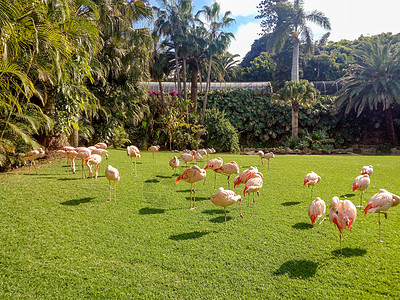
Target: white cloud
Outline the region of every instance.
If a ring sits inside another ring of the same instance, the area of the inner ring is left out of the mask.
[[[231,11],[234,17],[237,16],[249,16],[256,15],[258,12],[257,7],[261,1],[262,0],[248,0],[244,1],[230,0],[217,0],[221,7],[221,10],[225,12],[226,11]]]
[[[231,54],[239,54],[242,60],[249,50],[250,51],[252,43],[261,36],[257,35],[261,32],[261,29],[259,23],[252,22],[239,26],[237,31],[235,34],[235,40],[233,40],[228,50]]]

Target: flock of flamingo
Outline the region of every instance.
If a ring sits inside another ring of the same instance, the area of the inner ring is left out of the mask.
[[[189,167],[188,163],[194,161],[202,163],[204,157],[216,153],[214,148],[193,150],[189,153],[184,153],[178,157],[174,156],[169,162],[169,166],[174,169],[174,176],[181,161],[187,165],[185,171],[176,178],[176,183],[182,180],[191,184],[190,195],[190,210],[196,209],[195,201],[196,195],[195,187],[197,182],[204,180],[206,185],[206,170],[210,169],[215,173],[214,182],[214,189],[216,189],[216,175],[221,174],[227,176],[228,191],[222,187],[209,197],[214,205],[223,207],[225,215],[225,231],[227,230],[226,213],[226,208],[236,203],[240,203],[240,215],[243,219],[241,203],[242,197],[230,189],[230,176],[240,174],[234,180],[234,188],[241,184],[245,185],[243,195],[253,193],[253,214],[255,214],[255,192],[259,197],[259,192],[263,185],[263,174],[253,165],[239,174],[239,166],[235,161],[224,164],[220,157],[209,160],[203,169],[197,165]],[[107,143],[98,143],[89,147],[75,147],[65,146],[56,152],[64,154],[70,163],[73,173],[75,173],[75,158],[82,159],[82,178],[85,178],[85,163],[89,170],[89,177],[93,177],[93,165],[95,169],[94,179],[98,177],[98,170],[104,154],[108,159]],[[342,235],[344,230],[349,228],[352,233],[352,225],[355,221],[357,216],[357,210],[354,204],[349,200],[341,200],[335,196],[330,203],[329,219],[338,229],[340,233],[340,248],[342,254]],[[400,203],[400,197],[381,188],[378,193],[372,196],[363,211],[364,215],[368,213],[379,213],[379,239],[381,242],[381,213],[387,218],[386,211]],[[370,184],[370,178],[373,173],[373,166],[364,166],[361,171],[361,175],[355,178],[352,187],[353,191],[360,190],[360,203],[359,208],[363,208],[363,193]],[[309,204],[308,214],[313,227],[318,220],[325,215],[326,207],[325,203],[319,196]],[[112,198],[112,190],[114,190],[114,202],[116,202],[116,184],[120,179],[119,171],[109,164],[104,173],[109,182],[109,202]],[[132,145],[127,147],[127,154],[131,159],[131,176],[134,169],[137,177],[136,159],[141,157],[139,148]],[[311,187],[311,201],[314,187],[322,178],[315,173],[311,172],[305,176],[303,186]],[[28,152],[22,159],[24,162],[28,161],[35,166],[35,160],[44,156],[46,152],[42,148]],[[265,153],[261,151],[257,151],[263,165],[263,159],[268,159],[268,171],[270,159],[276,156],[271,152]],[[157,145],[148,148],[153,154],[153,161],[156,162],[155,154],[161,147]],[[250,206],[250,196],[247,204]],[[328,217],[324,217],[320,224]]]

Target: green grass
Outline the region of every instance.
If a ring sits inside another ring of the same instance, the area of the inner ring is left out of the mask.
[[[123,150],[111,150],[109,161],[103,160],[98,180],[81,179],[80,169],[75,175],[68,174],[64,159],[47,161],[46,166],[42,163],[36,176],[33,170],[30,175],[27,168],[0,175],[0,299],[41,298],[158,298],[203,299],[296,298],[309,299],[400,298],[400,208],[396,207],[389,210],[388,219],[382,219],[382,236],[384,243],[378,242],[378,216],[370,213],[365,217],[359,212],[351,233],[346,229],[343,242],[344,257],[339,257],[339,232],[328,220],[312,229],[307,213],[310,197],[310,189],[302,187],[304,176],[312,170],[323,178],[314,190],[314,195],[324,199],[328,207],[333,196],[345,196],[357,205],[360,193],[351,191],[352,181],[359,175],[362,166],[371,164],[375,167],[370,186],[365,195],[366,201],[381,188],[400,194],[398,175],[399,157],[367,156],[277,156],[271,160],[271,171],[261,165],[258,156],[219,155],[227,162],[236,160],[242,170],[256,164],[264,175],[264,185],[256,202],[256,216],[252,215],[246,199],[243,203],[243,220],[239,216],[239,205],[228,207],[228,231],[224,232],[223,209],[212,204],[208,197],[214,192],[212,172],[208,172],[206,185],[197,184],[197,210],[189,210],[189,184],[181,181],[176,185],[167,161],[174,156],[170,153],[156,153],[157,163],[153,163],[151,153],[143,152],[138,164],[138,177],[130,176],[130,161]],[[103,175],[108,163],[118,168],[122,179],[117,185],[117,203],[108,202],[108,182]],[[218,175],[217,186],[227,187],[226,177]],[[244,186],[235,189],[242,194]]]

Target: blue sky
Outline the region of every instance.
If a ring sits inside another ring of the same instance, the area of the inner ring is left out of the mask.
[[[399,14],[400,4],[400,0],[337,0],[333,1],[323,0],[304,0],[304,5],[307,12],[314,10],[318,10],[322,12],[330,19],[332,28],[331,33],[330,40],[337,41],[344,39],[355,40],[361,35],[367,36],[378,34],[384,32],[391,32],[395,34],[400,32],[400,19]],[[234,33],[236,38],[230,46],[229,51],[234,54],[240,54],[242,59],[250,49],[255,39],[259,38],[259,33],[261,33],[260,20],[256,20],[255,17],[258,13],[257,6],[262,0],[217,0],[223,11],[230,10],[237,22],[226,30]],[[194,11],[201,9],[204,5],[211,5],[215,0],[193,0],[195,8]],[[321,37],[325,31],[315,26],[310,24],[315,38]],[[157,4],[157,0],[151,0],[150,3]]]

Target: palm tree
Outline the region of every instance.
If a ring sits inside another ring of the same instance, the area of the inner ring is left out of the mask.
[[[292,108],[292,138],[298,138],[298,120],[299,110],[301,106],[305,107],[313,103],[319,92],[314,88],[314,85],[306,80],[301,80],[297,82],[293,81],[287,81],[282,89],[279,90],[272,96],[272,100],[285,103],[290,103]]]
[[[316,10],[309,13],[305,12],[303,6],[305,1],[301,0],[294,0],[293,4],[288,1],[266,1],[267,3],[259,6],[260,14],[257,18],[267,18],[267,20],[262,21],[262,27],[264,27],[264,31],[272,31],[267,47],[270,50],[280,50],[289,36],[291,36],[293,43],[292,67],[291,78],[292,81],[299,81],[299,53],[300,37],[305,40],[308,50],[311,50],[312,42],[312,34],[311,29],[307,26],[307,22],[311,22],[327,30],[331,30],[330,20],[321,12]]]
[[[392,143],[397,146],[398,142],[393,123],[393,114],[392,110],[395,103],[400,103],[400,52],[399,41],[392,37],[386,38],[381,34],[379,37],[367,39],[360,44],[359,48],[354,54],[355,60],[348,73],[343,79],[345,84],[341,90],[336,102],[339,109],[344,109],[347,115],[352,109],[359,115],[367,109],[374,110],[383,110],[385,113],[387,131]]]
[[[230,11],[225,12],[224,16],[220,20],[220,6],[216,1],[210,6],[204,6],[203,9],[198,11],[196,18],[203,15],[209,23],[208,53],[209,57],[208,61],[207,80],[205,95],[203,101],[202,113],[201,118],[201,124],[204,124],[204,120],[207,101],[207,96],[211,78],[211,72],[213,56],[219,53],[223,53],[228,47],[230,43],[231,38],[235,36],[231,33],[222,31],[222,29],[232,24],[236,20],[230,17],[232,15]]]

